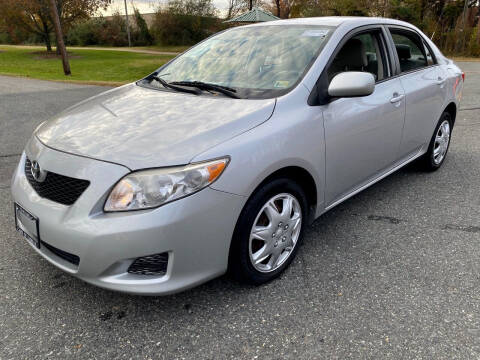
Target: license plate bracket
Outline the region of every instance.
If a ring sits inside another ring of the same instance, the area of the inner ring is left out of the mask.
[[[28,241],[33,245],[39,249],[41,245],[39,233],[39,219],[26,210],[22,207],[16,203],[14,203],[15,224],[17,232],[18,232]]]

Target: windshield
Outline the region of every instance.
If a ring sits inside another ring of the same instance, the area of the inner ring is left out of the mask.
[[[316,58],[333,31],[333,27],[304,25],[266,25],[268,26],[241,27],[228,30],[206,40],[175,59],[157,72],[157,76],[168,82],[191,81],[199,81],[228,87],[236,90],[240,98],[265,98],[278,96],[287,92],[300,81],[306,71]]]

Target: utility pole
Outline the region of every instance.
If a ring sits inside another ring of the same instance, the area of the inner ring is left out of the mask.
[[[128,46],[131,47],[131,40],[129,24],[128,15],[127,4],[127,0],[124,0],[125,10],[126,21],[126,25],[128,40]]]
[[[67,54],[64,42],[60,21],[56,1],[54,0],[50,0],[50,4],[52,13],[52,17],[54,24],[56,34],[57,42],[57,46],[60,50],[62,58],[63,67],[65,75],[71,75],[71,72]]]

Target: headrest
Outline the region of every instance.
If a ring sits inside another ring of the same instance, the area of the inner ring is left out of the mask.
[[[363,67],[368,65],[368,62],[363,42],[359,39],[353,38],[347,41],[336,57],[336,59],[344,65],[352,67]]]
[[[400,60],[407,60],[411,58],[411,55],[410,46],[405,44],[396,44],[396,49],[398,56]]]

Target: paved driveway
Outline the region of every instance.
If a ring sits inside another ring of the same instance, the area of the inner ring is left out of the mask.
[[[467,74],[463,107],[471,109],[458,114],[449,155],[443,168],[434,174],[420,173],[411,168],[403,169],[327,213],[310,227],[296,261],[280,279],[262,287],[243,286],[221,278],[181,294],[167,297],[134,297],[96,288],[63,273],[38,256],[14,230],[9,181],[24,144],[37,124],[77,101],[105,90],[100,87],[69,85],[16,78],[0,77],[0,320],[0,359],[116,358],[121,359],[194,358],[304,359],[321,358],[421,358],[470,359],[480,356],[480,63],[461,63]]]

